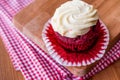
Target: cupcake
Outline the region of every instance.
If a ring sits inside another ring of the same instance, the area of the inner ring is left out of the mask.
[[[68,1],[64,3],[59,7],[56,10],[54,14],[50,20],[46,23],[42,34],[43,40],[45,43],[46,47],[48,50],[50,56],[59,63],[64,66],[70,71],[74,74],[78,76],[83,76],[91,67],[94,63],[100,59],[101,59],[105,52],[105,50],[107,47],[109,40],[109,35],[108,31],[106,27],[103,23],[99,18],[97,14],[97,10],[91,5],[83,1],[79,0],[71,0],[73,1]]]

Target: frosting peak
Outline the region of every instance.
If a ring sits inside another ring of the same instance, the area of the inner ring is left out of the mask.
[[[54,31],[55,31],[62,35],[63,36],[69,37],[72,38],[76,37],[80,35],[82,35],[88,32],[89,31],[91,26],[95,25],[98,19],[97,12],[97,10],[93,8],[93,6],[86,3],[80,0],[71,0],[73,1],[69,1],[63,4],[58,8],[56,10],[51,20],[51,23],[53,27]]]

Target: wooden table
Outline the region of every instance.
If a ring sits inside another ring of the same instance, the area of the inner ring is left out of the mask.
[[[109,29],[111,34],[110,35],[111,40],[110,43],[109,47],[113,44],[113,40],[114,42],[117,38],[115,40],[115,38],[120,32],[120,24],[119,26],[120,20],[120,1],[118,0],[84,0],[87,2],[94,5],[98,10],[98,15],[99,13],[100,17],[107,26]],[[19,22],[20,26],[19,24],[19,29],[21,29],[22,31],[22,27],[26,26],[27,23],[27,27],[29,24],[28,24],[31,20],[35,19],[36,21],[36,18],[34,17],[41,15],[39,14],[44,15],[49,15],[44,18],[46,19],[42,21],[44,22],[39,24],[44,25],[43,23],[52,15],[55,9],[58,5],[57,6],[54,4],[58,3],[60,3],[58,4],[65,2],[63,1],[68,1],[66,0],[51,0],[53,1],[49,0],[37,0],[31,5],[27,7],[30,7],[26,9],[29,11],[32,10],[30,9],[36,6],[35,4],[38,4],[37,8],[34,8],[33,13],[29,14],[28,15],[27,13],[27,11],[26,12],[24,8],[19,14],[15,16],[14,22],[18,25]],[[12,63],[10,61],[7,51],[6,51],[2,42],[0,38],[0,80],[24,80],[24,79],[22,75],[19,71],[15,71],[15,69],[13,67]],[[108,68],[99,73],[93,77],[93,80],[120,80],[120,61],[118,61],[112,65]],[[41,9],[41,11],[45,11],[49,13],[48,14],[44,13],[41,14],[39,10],[38,12],[37,9]],[[25,14],[27,14],[25,19],[23,19]],[[47,4],[47,6],[43,5],[46,4]],[[50,6],[52,7],[54,8],[50,8]],[[58,2],[61,1],[59,2],[61,3]]]

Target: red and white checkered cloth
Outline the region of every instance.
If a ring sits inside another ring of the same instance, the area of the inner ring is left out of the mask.
[[[77,77],[75,76],[71,73],[65,68],[61,65],[56,62],[45,52],[40,48],[33,42],[30,40],[20,32],[15,27],[12,22],[12,19],[14,15],[18,12],[24,7],[34,1],[32,0],[1,0],[0,3],[0,36],[2,39],[9,53],[11,60],[12,61],[14,66],[16,70],[20,70],[24,76],[25,80],[86,80],[93,76],[94,75],[107,67],[115,61],[118,61],[116,60],[120,59],[120,39],[115,45],[112,49],[105,54],[105,55],[98,63],[89,73],[82,77]]]

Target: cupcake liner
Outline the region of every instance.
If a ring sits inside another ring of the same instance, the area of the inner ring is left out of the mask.
[[[56,39],[55,32],[54,32],[50,23],[50,19],[45,25],[43,30],[42,35],[43,40],[45,43],[47,49],[49,53],[48,54],[55,60],[59,63],[64,66],[85,66],[89,65],[102,58],[104,54],[106,49],[109,42],[109,33],[107,28],[104,23],[100,20],[99,21],[100,23],[99,28],[99,32],[100,32],[97,40],[93,47],[92,47],[88,50],[76,52],[74,52],[67,50],[60,45],[60,43],[58,43]]]

